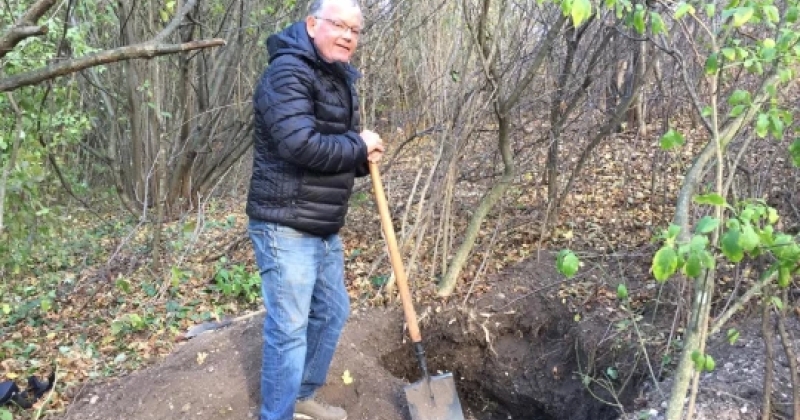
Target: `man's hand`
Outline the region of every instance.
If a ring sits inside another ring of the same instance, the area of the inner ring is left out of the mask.
[[[381,158],[383,154],[385,149],[380,136],[376,133],[370,130],[365,130],[360,133],[361,138],[363,139],[367,146],[368,152],[368,159],[370,162],[377,163]]]

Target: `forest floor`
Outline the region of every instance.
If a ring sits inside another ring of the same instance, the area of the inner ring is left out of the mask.
[[[667,225],[681,176],[698,146],[689,135],[684,150],[671,154],[658,151],[657,141],[619,134],[596,150],[550,230],[541,229],[546,195],[542,154],[520,151],[520,177],[485,223],[455,293],[446,299],[435,296],[434,286],[442,264],[436,257],[440,245],[431,237],[421,242],[416,260],[406,261],[432,369],[453,372],[467,418],[478,420],[521,419],[593,420],[659,418],[679,352],[686,305],[673,284],[659,285],[649,272],[656,234]],[[110,215],[103,223],[74,220],[73,231],[65,232],[60,264],[42,264],[40,272],[15,282],[14,297],[1,319],[0,374],[23,385],[29,375],[44,376],[55,367],[59,375],[57,386],[30,410],[14,409],[14,420],[41,418],[65,420],[92,419],[257,419],[262,310],[252,252],[245,230],[244,191],[233,187],[195,213],[165,226],[165,275],[155,275],[149,246],[150,226]],[[367,178],[359,181],[343,237],[353,315],[345,329],[323,395],[348,409],[351,419],[407,419],[402,386],[419,379],[395,294],[390,292],[391,274]],[[730,344],[724,333],[710,338],[709,349],[717,361],[717,370],[702,375],[698,418],[725,420],[758,418],[761,404],[764,353],[758,317],[751,307],[730,322],[741,333],[738,342]],[[414,209],[407,204],[420,164],[417,153],[407,153],[383,177],[400,240],[413,239]],[[451,222],[455,232],[462,232],[482,190],[493,177],[490,160],[465,165]],[[733,270],[721,277],[715,313],[740,296],[754,280],[755,274]],[[791,201],[778,211],[791,217],[797,194],[791,185],[759,184],[759,195],[769,202]],[[555,270],[555,253],[568,247],[581,258],[580,272],[568,280]],[[779,388],[774,418],[787,417],[790,392]],[[227,326],[190,338],[187,333],[197,326],[222,321]],[[777,384],[789,384],[787,363],[778,350]],[[630,295],[625,306],[617,299],[617,286],[624,283]],[[773,152],[763,151],[756,159],[773,159]],[[411,240],[402,247],[407,256],[415,245]],[[770,180],[792,180],[767,174]]]

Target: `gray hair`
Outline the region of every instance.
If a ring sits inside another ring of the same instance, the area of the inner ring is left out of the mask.
[[[325,5],[329,0],[314,0],[309,4],[308,15],[314,16],[318,15],[322,10]],[[356,7],[360,9],[360,6],[358,0],[349,0],[348,2],[352,7]]]

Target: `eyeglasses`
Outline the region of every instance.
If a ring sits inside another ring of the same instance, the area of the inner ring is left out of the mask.
[[[340,21],[317,16],[313,16],[317,19],[323,20],[328,22],[332,24],[336,28],[337,32],[341,33],[343,35],[349,31],[352,35],[356,37],[360,36],[362,29],[357,27],[352,27],[347,25]]]

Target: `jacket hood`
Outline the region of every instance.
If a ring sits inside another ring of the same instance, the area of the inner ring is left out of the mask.
[[[266,41],[266,45],[268,56],[268,61],[270,63],[282,55],[292,55],[307,59],[307,60],[320,66],[326,68],[335,73],[340,73],[345,75],[352,80],[358,79],[361,75],[353,66],[347,63],[328,63],[321,59],[312,40],[307,31],[305,21],[299,21],[292,24],[281,31],[269,36]]]

